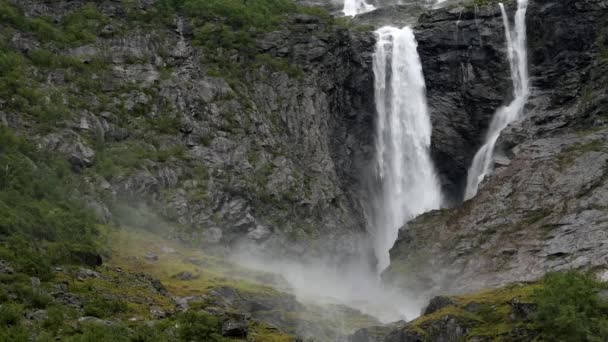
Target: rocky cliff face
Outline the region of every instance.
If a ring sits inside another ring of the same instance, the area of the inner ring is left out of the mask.
[[[350,31],[337,25],[328,17],[293,13],[277,31],[257,35],[255,41],[245,49],[206,45],[198,37],[205,24],[176,14],[154,17],[158,3],[147,1],[125,4],[108,0],[94,4],[80,1],[39,2],[15,1],[15,7],[31,20],[52,20],[60,25],[68,25],[71,18],[88,15],[87,19],[101,34],[86,41],[60,46],[26,30],[12,28],[8,46],[29,58],[43,50],[88,69],[100,66],[84,76],[90,84],[88,89],[70,79],[72,68],[32,66],[27,74],[38,75],[40,87],[55,90],[73,110],[45,129],[41,129],[35,119],[7,106],[1,112],[2,122],[19,131],[29,131],[42,148],[65,155],[84,179],[83,191],[92,207],[107,220],[126,220],[128,224],[159,225],[136,213],[143,211],[157,212],[174,227],[176,237],[190,242],[226,246],[243,239],[270,248],[292,246],[291,254],[311,253],[312,241],[317,241],[316,251],[331,250],[339,254],[360,252],[357,243],[365,238],[364,222],[356,197],[359,171],[371,156],[373,106],[373,77],[371,63],[374,41],[372,33]]]
[[[608,4],[604,1],[530,1],[527,18],[532,92],[524,118],[507,129],[501,138],[499,149],[507,156],[497,163],[495,173],[483,183],[475,198],[453,209],[431,212],[411,222],[402,231],[391,253],[392,263],[384,277],[407,287],[417,289],[435,287],[435,291],[462,292],[517,281],[535,279],[550,270],[585,269],[606,277],[607,237],[606,197],[608,193],[606,178],[608,154],[606,116],[608,108],[606,71],[608,67],[606,32],[608,21]],[[481,112],[467,118],[481,118],[491,112],[491,104],[497,105],[504,101],[499,94],[507,94],[500,42],[498,36],[493,49],[484,49],[489,54],[479,67],[488,83],[503,84],[499,87],[473,88],[488,96],[483,104],[472,101],[468,107]],[[443,109],[436,103],[450,103],[450,96],[443,102],[438,87],[449,82],[437,82],[429,76],[429,95],[435,111]],[[432,32],[442,25],[456,25],[457,16],[452,15],[451,23],[421,24],[421,52],[425,51],[425,29]],[[436,141],[443,140],[442,127],[456,128],[444,119],[438,121],[436,115],[434,123],[439,136]],[[466,160],[454,152],[446,153],[438,146],[436,155],[448,154],[447,160]],[[491,16],[495,30],[500,32],[499,17]],[[450,118],[459,122],[468,116],[456,115]],[[451,15],[441,11],[431,17]],[[476,144],[463,138],[471,149]],[[447,140],[463,135],[446,135]],[[490,70],[503,70],[498,73],[484,73]],[[479,12],[492,13],[489,8]],[[462,16],[473,15],[464,11]],[[443,167],[439,156],[439,169]]]
[[[423,14],[417,27],[417,37],[428,93],[428,101],[433,126],[432,153],[435,164],[442,179],[448,204],[460,201],[466,181],[466,173],[478,148],[483,144],[486,131],[496,108],[509,99],[511,92],[511,84],[506,56],[504,33],[500,11],[497,6],[488,6],[478,9],[456,6]]]

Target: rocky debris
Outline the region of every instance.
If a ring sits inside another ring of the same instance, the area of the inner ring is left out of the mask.
[[[0,260],[0,274],[8,274],[10,275],[15,273],[15,271],[13,267],[6,261],[4,260]]]
[[[178,297],[174,297],[172,298],[174,302],[176,305],[176,309],[179,311],[186,311],[190,308],[190,303],[203,302],[207,300],[209,298],[206,296],[203,295],[199,296],[194,296]]]
[[[103,278],[102,274],[98,272],[88,268],[80,267],[77,272],[76,275],[77,279],[82,280],[86,279],[87,278]]]
[[[160,280],[156,278],[149,274],[143,273],[138,273],[134,275],[138,281],[148,284],[154,291],[164,296],[170,295],[169,294],[167,290]]]
[[[433,298],[432,298],[428,305],[424,310],[424,315],[428,315],[440,310],[444,308],[445,307],[453,305],[454,303],[451,298],[444,296],[438,296]]]
[[[529,320],[534,313],[536,312],[537,308],[537,304],[531,303],[522,302],[516,298],[515,298],[509,302],[512,309],[511,319],[516,320]]]
[[[78,296],[72,293],[63,291],[60,291],[52,293],[51,294],[57,302],[63,305],[74,308],[79,309],[83,308],[83,304],[82,299]]]
[[[158,255],[155,254],[151,252],[147,252],[144,257],[145,260],[153,262],[154,261],[158,261],[159,258]]]
[[[176,250],[173,248],[165,246],[164,245],[161,249],[162,252],[166,254],[172,254],[176,253]]]
[[[30,311],[26,312],[26,316],[25,314],[26,319],[33,321],[43,321],[47,319],[48,317],[48,312],[45,310],[33,310],[35,311]]]
[[[251,317],[247,314],[230,314],[224,320],[222,324],[222,336],[226,337],[241,338],[246,338],[248,333],[248,322]]]
[[[150,314],[156,319],[160,319],[164,318],[168,316],[167,312],[160,307],[156,306],[152,306],[151,308],[150,306]]]
[[[407,322],[401,321],[385,325],[360,329],[352,335],[348,337],[348,342],[380,342],[389,341],[389,336],[396,335],[395,332],[398,331],[397,336],[393,336],[391,341],[409,341],[402,337],[407,335],[405,334],[398,334],[407,326]],[[416,339],[411,341],[417,341]]]
[[[462,340],[468,331],[467,325],[458,318],[448,315],[431,322],[424,328],[429,334],[432,341],[445,342],[458,342]]]
[[[79,324],[87,324],[100,325],[111,326],[117,323],[114,322],[109,320],[104,320],[96,317],[88,316],[83,316],[85,317],[81,317],[77,320]]]
[[[156,279],[151,279],[150,282],[153,288],[160,294],[164,296],[166,296],[169,294],[167,290],[161,282],[160,280]]]
[[[34,289],[38,289],[40,287],[41,283],[40,279],[36,277],[31,277],[30,279],[32,288]]]
[[[198,278],[198,276],[193,274],[193,273],[186,271],[182,271],[184,272],[180,272],[172,276],[174,278],[179,280],[186,281],[193,280]]]
[[[65,156],[72,166],[77,170],[87,167],[91,167],[94,163],[96,155],[95,151],[85,143],[81,137],[75,131],[67,130],[62,133],[52,133],[42,138],[41,147],[53,151],[57,151]]]

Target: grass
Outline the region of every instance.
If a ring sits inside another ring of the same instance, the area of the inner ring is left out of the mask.
[[[594,276],[579,272],[569,271],[560,273],[550,273],[535,283],[518,283],[497,289],[485,290],[474,293],[451,297],[454,303],[428,315],[422,316],[412,322],[410,329],[425,337],[432,337],[437,322],[444,321],[446,317],[456,320],[461,327],[465,329],[464,341],[475,340],[509,341],[516,336],[516,340],[543,341],[605,341],[608,336],[608,302],[598,296],[599,291],[606,288],[607,284],[599,282]],[[520,314],[514,314],[515,305],[523,305],[530,309],[528,315],[520,318]]]
[[[228,286],[246,293],[253,293],[258,295],[281,296],[279,292],[254,280],[255,274],[251,271],[228,263],[221,259],[211,256],[196,248],[184,246],[178,243],[169,241],[157,235],[145,231],[123,230],[111,229],[110,234],[110,243],[112,250],[112,258],[109,264],[128,270],[149,273],[161,280],[170,292],[181,296],[198,295],[205,294],[216,288]],[[196,279],[185,281],[175,279],[174,275],[182,272],[188,272],[200,276]],[[152,262],[147,261],[142,257],[149,252],[154,253],[160,256],[158,261]],[[168,247],[179,252],[173,253],[163,253],[163,247]],[[206,266],[198,266],[192,263],[194,259],[196,263]]]

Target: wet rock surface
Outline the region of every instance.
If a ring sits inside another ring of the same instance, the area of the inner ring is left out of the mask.
[[[604,275],[608,248],[606,199],[607,195],[608,127],[605,120],[608,107],[605,88],[608,63],[601,53],[606,45],[596,31],[605,25],[608,11],[596,2],[564,1],[531,1],[527,14],[529,62],[532,90],[524,118],[508,127],[499,140],[498,151],[502,156],[495,166],[494,174],[483,182],[477,196],[454,209],[431,212],[416,219],[403,228],[391,253],[392,263],[384,277],[406,287],[430,290],[466,292],[516,281],[537,279],[548,271],[575,269],[593,270],[600,276]],[[576,32],[577,38],[572,41],[570,32]]]
[[[494,113],[499,106],[510,100],[511,86],[508,61],[506,57],[506,44],[503,25],[499,8],[495,6],[483,6],[478,11],[471,8],[457,6],[428,12],[422,15],[416,28],[416,36],[426,82],[428,103],[433,127],[431,153],[442,182],[447,202],[452,203],[460,201],[466,181],[466,173],[478,148],[483,144],[486,131]]]

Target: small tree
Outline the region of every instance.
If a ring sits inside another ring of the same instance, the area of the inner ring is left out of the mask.
[[[603,285],[592,276],[571,271],[564,273],[548,273],[543,280],[543,287],[534,293],[534,298],[538,306],[536,321],[543,337],[548,341],[608,341],[608,322],[606,302],[599,297],[598,293]]]

